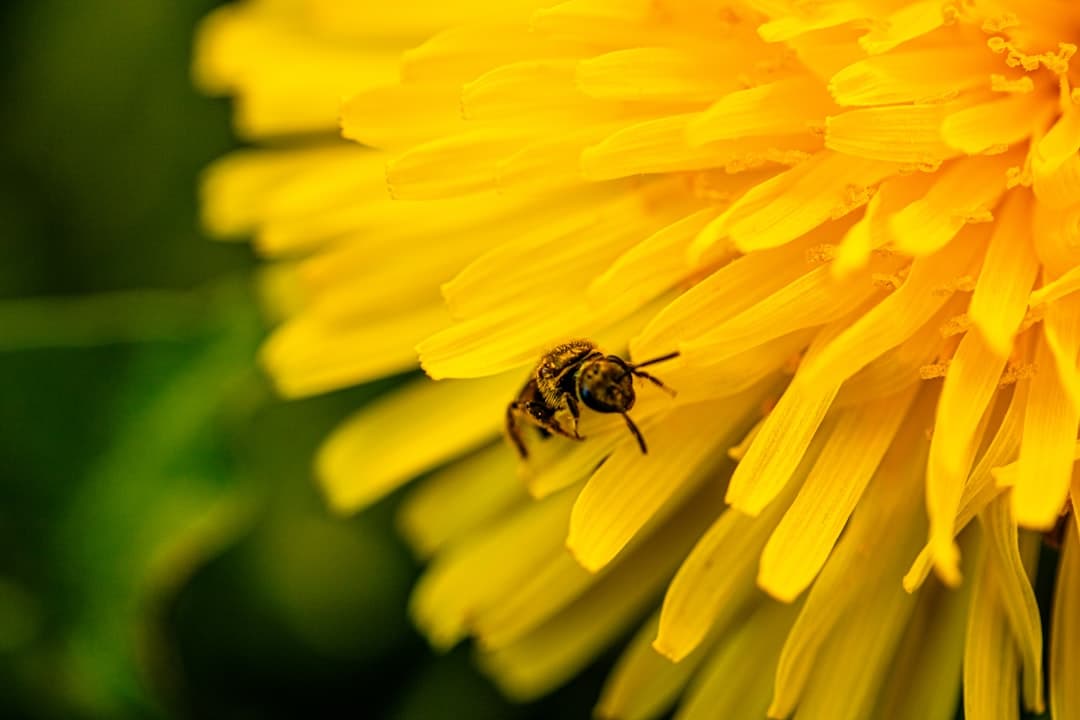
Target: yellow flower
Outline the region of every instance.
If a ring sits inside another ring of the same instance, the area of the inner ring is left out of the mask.
[[[568,679],[663,599],[627,648],[598,705],[604,718],[651,718],[679,700],[678,717],[949,718],[961,691],[969,717],[1015,716],[1016,699],[1059,720],[1080,717],[1080,545],[1068,505],[1080,503],[1080,483],[1072,479],[1080,403],[1080,75],[1073,62],[1080,35],[1080,8],[1071,0],[644,0],[343,2],[339,0],[258,0],[226,7],[205,21],[195,68],[204,87],[236,95],[238,133],[265,146],[226,157],[205,182],[207,224],[223,234],[253,233],[259,250],[276,261],[272,294],[285,318],[265,347],[264,360],[285,395],[310,394],[407,370],[418,360],[428,375],[366,408],[329,438],[318,459],[319,475],[333,507],[351,512],[435,468],[402,504],[401,528],[430,565],[414,596],[414,618],[439,648],[474,636],[482,663],[511,696],[532,698]],[[578,336],[640,360],[678,350],[680,357],[655,371],[679,393],[675,401],[646,384],[632,413],[650,444],[645,456],[618,417],[584,413],[581,442],[531,437],[528,464],[498,437],[506,406],[544,350]],[[1031,578],[1057,573],[1044,693],[1044,631]],[[1043,531],[1064,533],[1064,552],[1039,554]]]

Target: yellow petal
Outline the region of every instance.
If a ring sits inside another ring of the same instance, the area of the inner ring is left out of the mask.
[[[544,624],[506,646],[480,656],[480,661],[504,692],[513,698],[523,700],[534,698],[571,678],[592,660],[642,614],[668,579],[674,567],[713,515],[719,498],[714,490],[707,489],[677,512],[657,535],[640,544],[628,558],[614,567],[571,604]],[[508,546],[505,551],[518,553],[516,546]]]
[[[916,608],[892,664],[892,669],[880,694],[877,708],[870,716],[884,720],[950,720],[954,718],[959,695],[964,643],[965,618],[968,610],[971,582],[958,589],[949,589],[935,582],[918,596]]]
[[[869,262],[872,250],[886,246],[894,242],[889,225],[892,214],[922,196],[933,179],[932,175],[924,173],[913,173],[888,179],[883,182],[869,202],[863,217],[844,235],[836,252],[832,268],[837,277],[843,277],[865,266]]]
[[[729,357],[710,365],[680,365],[666,372],[665,379],[678,389],[680,403],[698,402],[737,395],[759,384],[764,386],[763,394],[774,398],[790,377],[790,369],[817,333],[819,328],[808,328],[787,334],[737,355]]]
[[[710,40],[729,31],[723,13],[710,13],[707,8],[688,3],[674,3],[662,7],[646,0],[570,0],[537,10],[532,17],[532,28],[537,31],[586,43],[592,47],[647,47],[657,44],[685,45],[689,33],[700,33]]]
[[[318,476],[332,506],[341,513],[355,510],[376,500],[423,471],[481,443],[498,432],[506,406],[521,378],[511,375],[468,382],[438,383],[421,380],[372,403],[334,431],[320,449],[316,461]],[[415,441],[418,437],[426,438],[422,444]]]
[[[767,418],[756,438],[738,465],[729,485],[726,501],[738,510],[752,516],[757,516],[791,480],[793,474],[825,416],[837,391],[835,386],[810,387],[796,379],[788,388]]]
[[[662,715],[674,703],[706,657],[705,647],[679,663],[673,663],[655,652],[651,645],[658,626],[658,612],[654,614],[638,631],[609,676],[593,713],[596,718],[617,718],[621,720],[646,720]]]
[[[1000,356],[1008,356],[1012,349],[1013,339],[1025,314],[1027,298],[1038,271],[1038,263],[1032,243],[1028,241],[1030,230],[1029,204],[1024,193],[1013,192],[1008,195],[1000,208],[991,239],[968,311],[972,323],[980,332],[994,352]]]
[[[508,129],[474,130],[472,132],[437,139],[412,148],[389,162],[386,171],[386,180],[391,195],[398,200],[422,200],[452,197],[493,188],[496,184],[499,163],[522,147],[525,141],[524,131]],[[447,168],[453,168],[453,172],[447,172]]]
[[[434,473],[408,494],[398,509],[397,525],[418,555],[426,557],[507,513],[526,499],[526,495],[514,472],[515,458],[507,443],[497,442]]]
[[[611,561],[641,529],[694,486],[716,471],[712,464],[734,439],[752,406],[761,399],[754,393],[748,393],[734,401],[704,403],[676,409],[656,424],[643,426],[641,430],[649,447],[648,455],[643,456],[632,437],[627,435],[612,455],[589,480],[574,506],[566,545],[584,568],[596,572]],[[712,429],[709,433],[693,432],[705,423]]]
[[[635,191],[612,195],[608,192],[584,194],[580,201],[565,203],[558,217],[552,218],[533,213],[523,218],[520,226],[503,226],[502,230],[516,231],[514,237],[491,243],[491,248],[477,257],[441,289],[454,317],[467,318],[493,311],[506,311],[513,306],[526,307],[542,303],[555,304],[566,298],[580,299],[582,288],[609,266],[612,261],[652,231],[663,227],[680,215],[681,204],[670,183],[662,183]]]
[[[577,69],[577,85],[585,94],[595,98],[630,101],[644,101],[690,103],[705,103],[726,92],[733,82],[721,70],[726,63],[708,54],[693,52],[688,48],[654,47],[641,47],[607,53],[582,61]],[[762,47],[757,43],[751,50]]]
[[[1061,115],[1047,133],[1037,142],[1035,147],[1037,156],[1049,168],[1054,168],[1076,154],[1080,148],[1080,109],[1072,102],[1067,102]]]
[[[742,251],[747,252],[785,244],[832,218],[839,217],[865,204],[869,199],[869,189],[898,170],[893,164],[858,158],[827,151],[822,151],[793,168],[755,187],[733,204],[719,219],[722,226],[717,236],[728,237]]]
[[[461,115],[459,90],[452,86],[428,85],[392,85],[365,91],[352,96],[342,104],[340,121],[343,137],[374,147],[391,150],[403,150],[409,147],[441,136],[457,134],[468,129]]]
[[[923,0],[902,5],[874,26],[872,30],[859,38],[859,45],[870,54],[877,54],[885,52],[907,41],[931,32],[944,24],[945,18],[940,2],[936,0]]]
[[[615,2],[611,0],[571,0],[536,10],[532,17],[532,28],[544,33],[579,35],[595,29],[613,31],[645,25],[650,17],[650,4],[641,0],[634,0],[630,2]],[[604,40],[611,41],[610,37],[604,36]]]
[[[341,184],[351,193],[357,188],[351,181],[367,176],[377,180],[383,160],[377,154],[343,143],[325,143],[292,150],[247,150],[235,152],[217,161],[205,171],[200,190],[203,223],[214,234],[232,236],[250,233],[260,224],[286,216],[307,216],[328,209],[325,195],[342,195]],[[288,202],[288,185],[312,200],[305,202]],[[307,180],[315,181],[317,187],[309,194]]]
[[[940,131],[941,124],[948,110],[944,105],[900,105],[868,108],[849,111],[826,118],[825,146],[829,149],[848,155],[872,160],[905,164],[935,166],[942,161],[959,154],[943,142]]]
[[[1011,488],[1017,484],[1020,467],[1019,461],[1015,461],[1007,464],[995,467],[990,471],[996,482],[997,486],[1002,489]],[[1080,459],[1080,440],[1078,440],[1074,453],[1074,460]]]
[[[683,360],[689,365],[713,364],[746,351],[762,343],[804,328],[823,325],[846,314],[881,291],[870,281],[869,272],[865,271],[842,280],[836,279],[828,266],[819,266],[730,319],[717,323],[715,318],[710,319],[716,326],[705,334],[680,343],[679,347]]]
[[[553,309],[549,302],[539,301],[527,306],[516,306],[500,311],[490,311],[454,324],[422,340],[416,347],[421,366],[429,376],[435,379],[456,378],[478,378],[534,363],[546,350],[572,337],[589,337],[605,324],[605,318],[600,316],[583,301],[565,301]]]
[[[357,206],[356,198],[366,196],[380,200],[387,197],[383,172],[385,157],[380,153],[360,149],[352,152],[339,152],[333,157],[309,165],[274,187],[263,197],[261,210],[264,215],[264,222],[279,221],[283,219],[307,219],[327,211],[333,211],[346,206]]]
[[[958,159],[938,174],[938,179],[924,197],[913,202],[891,218],[890,227],[897,242],[897,249],[904,253],[919,256],[938,250],[951,240],[968,222],[987,220],[990,211],[1006,189],[1006,171],[1015,161],[1011,154],[995,156],[979,156]]]
[[[945,116],[941,127],[941,137],[947,145],[970,155],[991,151],[1012,145],[1026,139],[1036,130],[1044,127],[1053,106],[1043,97],[1032,93],[1020,93],[997,98],[959,110]]]
[[[386,84],[396,79],[397,48],[392,42],[376,45],[327,42],[284,14],[260,9],[255,5],[229,5],[205,17],[195,44],[194,77],[209,92],[231,92],[238,96],[233,120],[241,136],[254,137],[299,133],[332,132],[336,126],[340,98],[360,90]],[[300,73],[294,69],[301,66],[308,71]]]
[[[499,126],[513,125],[528,128],[534,133],[552,129],[563,130],[589,124],[609,122],[627,113],[617,103],[590,98],[582,94],[574,80],[579,61],[570,57],[532,60],[498,66],[462,87],[461,102],[462,114],[471,120],[498,121]]]
[[[197,83],[210,92],[233,92],[237,97],[234,120],[238,133],[248,138],[300,133],[333,132],[335,128],[341,98],[363,89],[387,84],[396,80],[397,48],[393,42],[380,44],[328,42],[288,15],[249,4],[222,7],[203,21],[196,39],[194,73]]]
[[[783,42],[811,32],[839,26],[863,17],[863,10],[858,3],[847,0],[839,0],[834,2],[818,3],[810,5],[796,5],[791,14],[786,14],[759,26],[758,32],[766,42]]]
[[[785,43],[794,52],[800,63],[826,86],[830,78],[845,67],[866,57],[866,52],[853,41],[853,28],[840,27],[820,34],[814,33],[799,37]],[[788,9],[783,11],[786,14],[792,12]],[[758,4],[760,0],[753,0]]]
[[[849,686],[838,674],[856,675],[856,682],[865,682],[868,677],[855,671],[865,660],[864,654],[850,655],[839,648],[830,656],[849,664],[830,668],[830,683],[808,684],[811,674],[827,655],[822,651],[838,629],[848,628],[839,643],[860,644],[858,634],[865,634],[867,642],[877,643],[873,622],[880,621],[890,637],[895,633],[894,613],[904,610],[897,598],[903,594],[896,582],[922,531],[919,520],[921,471],[927,452],[927,444],[918,423],[906,423],[853,515],[850,523],[810,591],[801,612],[784,645],[776,675],[776,693],[769,709],[769,717],[788,717],[800,702],[800,697],[814,687],[819,687],[818,693],[837,693],[819,698],[824,706],[834,706],[839,703]],[[847,618],[860,607],[867,610],[856,624],[848,624]],[[861,576],[858,584],[850,581],[855,571]],[[874,554],[868,558],[867,547],[875,548]],[[863,652],[874,651],[872,645]]]
[[[653,646],[657,652],[675,662],[680,662],[696,649],[714,632],[724,632],[751,599],[758,595],[753,580],[757,557],[780,516],[786,501],[793,497],[795,483],[791,483],[788,490],[783,490],[781,499],[757,518],[751,518],[732,508],[727,509],[700,538],[668,586],[661,611],[659,627]],[[722,566],[723,572],[715,571]]]
[[[497,595],[489,598],[487,602],[469,607],[467,621],[478,645],[487,651],[493,651],[509,645],[547,621],[580,596],[596,581],[596,577],[585,570],[566,552],[556,554]]]
[[[938,290],[953,279],[970,271],[984,245],[981,237],[971,236],[949,245],[931,257],[915,260],[901,286],[845,329],[815,357],[806,359],[800,371],[811,381],[839,384],[850,377],[877,357],[911,337],[944,306],[949,297]]]
[[[589,298],[598,303],[617,304],[630,309],[638,307],[669,289],[700,269],[687,261],[687,251],[693,239],[706,224],[716,217],[718,211],[710,207],[690,214],[659,230],[618,257],[604,272],[593,280],[588,289]]]
[[[1043,202],[1035,202],[1033,213],[1034,240],[1036,253],[1044,267],[1043,282],[1045,283],[1065,274],[1080,264],[1077,251],[1080,246],[1080,204],[1073,203],[1073,206],[1065,210],[1056,209]]]
[[[535,503],[526,503],[513,512],[437,556],[414,588],[410,611],[414,620],[435,647],[445,649],[454,645],[465,636],[472,616],[478,609],[495,606],[505,597],[565,555],[562,542],[573,494],[570,490]]]
[[[1055,524],[1068,494],[1078,422],[1078,408],[1072,404],[1058,374],[1050,369],[1055,365],[1046,338],[1040,338],[1037,347],[1035,362],[1038,369],[1033,377],[1024,418],[1024,431],[1020,449],[1016,483],[1013,488],[1013,510],[1019,525],[1033,529],[1048,530]]]
[[[321,211],[312,216],[270,219],[259,228],[253,243],[259,254],[268,257],[287,257],[318,249],[328,241],[341,239],[344,245],[357,238],[356,231],[366,227],[373,215],[378,216],[378,208],[391,201],[388,192],[384,198],[376,199],[370,203],[351,205]],[[369,234],[364,234],[364,239],[368,241],[376,240]]]
[[[1049,659],[1050,677],[1050,710],[1052,717],[1064,720],[1073,720],[1080,716],[1080,685],[1076,682],[1080,669],[1080,547],[1076,525],[1071,523],[1067,531],[1058,573],[1053,609],[1051,646]]]
[[[774,499],[783,488],[791,484],[790,480],[811,444],[823,441],[828,433],[817,433],[838,390],[840,384],[808,383],[800,370],[766,418],[749,449],[740,460],[730,482],[725,499],[732,506],[754,517]],[[807,359],[815,357],[852,319],[848,316],[825,327],[816,336],[806,352]]]
[[[930,540],[936,569],[947,584],[955,585],[959,582],[958,553],[952,538],[965,480],[968,476],[981,435],[980,422],[999,384],[1006,360],[993,352],[980,334],[968,333],[963,338],[949,365],[937,409],[926,479],[927,506],[931,525]]]
[[[500,191],[530,192],[537,194],[585,184],[579,165],[579,156],[584,149],[612,132],[614,128],[625,126],[628,122],[588,125],[582,128],[563,133],[546,134],[539,139],[526,144],[520,149],[500,162],[497,168],[496,183]]]
[[[482,22],[505,22],[511,20],[525,20],[538,4],[537,0],[509,0],[493,6],[483,0],[460,0],[449,6],[437,0],[410,0],[409,5],[389,4],[361,6],[329,0],[304,0],[303,10],[329,31],[355,36],[402,36],[410,38],[422,38],[448,25]]]
[[[773,672],[784,640],[799,607],[764,600],[746,621],[733,628],[732,634],[723,638],[692,685],[675,716],[675,720],[711,720],[715,718],[763,718],[772,692]]]
[[[490,21],[485,21],[475,24],[462,24],[439,32],[420,45],[403,53],[401,57],[400,70],[402,81],[409,84],[441,84],[457,88],[496,67],[532,58],[545,58],[550,59],[572,57],[583,51],[581,45],[554,38],[530,30],[526,24],[501,23]]]
[[[208,93],[227,93],[236,87],[238,77],[242,72],[243,54],[236,54],[236,49],[244,49],[257,43],[259,33],[268,23],[249,7],[228,6],[219,8],[203,19],[196,33],[193,56],[193,79],[198,87]]]
[[[804,133],[813,126],[821,126],[825,115],[836,107],[816,79],[803,76],[797,76],[726,94],[686,126],[687,141],[692,145],[701,146],[715,141],[775,134],[793,134]]]
[[[805,254],[809,244],[797,241],[791,245],[749,254],[734,260],[682,293],[653,318],[639,335],[631,341],[631,350],[634,357],[644,358],[669,352],[681,341],[704,333],[716,323],[731,318],[794,281],[809,270]]]
[[[415,343],[447,323],[448,318],[444,307],[437,303],[424,305],[398,314],[350,321],[309,312],[302,313],[278,328],[260,350],[260,361],[270,371],[279,392],[290,397],[306,396],[412,369],[416,366]]]
[[[829,84],[829,91],[839,104],[860,106],[889,105],[903,103],[923,103],[948,97],[964,91],[990,85],[990,74],[1000,67],[996,58],[987,53],[974,53],[965,45],[951,44],[946,46],[899,51],[862,60],[845,68],[832,77]]]
[[[1076,266],[1064,274],[1049,282],[1044,283],[1041,287],[1033,291],[1030,296],[1029,303],[1032,307],[1056,301],[1080,290],[1080,266]]]
[[[1022,659],[1024,703],[1027,709],[1035,713],[1044,712],[1043,687],[1043,637],[1038,605],[1018,539],[1017,524],[1012,515],[1010,497],[1005,493],[995,498],[980,515],[988,554],[986,562],[995,565],[994,575],[998,599],[1007,619]],[[1039,544],[1028,542],[1025,554],[1028,566],[1034,571]]]
[[[904,629],[915,608],[915,598],[907,594],[894,582],[879,582],[849,607],[842,622],[837,624],[821,651],[813,670],[813,677],[798,703],[798,717],[810,720],[855,720],[871,716],[880,688],[891,674],[894,654],[901,641]]]
[[[810,584],[826,560],[854,508],[890,445],[900,424],[904,420],[918,385],[912,385],[908,390],[898,395],[842,412],[812,470],[765,547],[761,557],[757,583],[769,594],[789,603]]]
[[[1036,157],[1031,157],[1031,171],[1034,193],[1041,203],[1056,209],[1066,209],[1075,206],[1076,200],[1080,195],[1080,157],[1074,154],[1055,166],[1051,166],[1043,160]]]
[[[913,382],[922,379],[921,371],[924,366],[933,362],[941,352],[941,330],[947,318],[955,316],[959,312],[961,304],[955,297],[910,337],[899,345],[887,351],[864,367],[844,382],[833,403],[836,408],[856,406],[867,401],[899,393]]]
[[[1080,374],[1077,367],[1077,358],[1080,351],[1080,298],[1070,297],[1047,307],[1045,311],[1044,331],[1049,349],[1054,360],[1054,365],[1060,383],[1074,408],[1080,408]]]
[[[352,267],[363,263],[355,255],[363,255],[369,268],[371,254],[397,251],[401,257],[414,245],[436,243],[450,235],[463,242],[477,242],[473,236],[483,235],[489,243],[494,224],[501,223],[514,230],[528,210],[528,200],[502,198],[498,205],[493,203],[491,194],[480,194],[425,202],[426,213],[418,215],[415,204],[392,199],[385,185],[385,155],[367,152],[377,163],[372,169],[370,190],[354,190],[347,203],[298,216],[268,218],[256,237],[257,248],[264,254],[288,256],[335,241],[330,247],[332,252],[351,256]],[[366,202],[356,202],[356,194],[368,197]]]
[[[997,431],[964,486],[953,534],[958,535],[1001,490],[994,478],[995,470],[1015,456],[1019,447],[1021,430],[1029,380],[1021,380],[1016,385],[1004,416],[997,426]],[[912,593],[920,586],[929,574],[932,565],[931,544],[927,543],[920,552],[903,580],[905,590]]]
[[[596,181],[649,173],[665,173],[724,167],[732,172],[773,163],[794,165],[821,146],[820,139],[811,134],[783,136],[766,136],[717,141],[701,146],[690,146],[685,139],[688,124],[699,117],[701,113],[685,113],[637,123],[617,132],[585,150],[581,157],[581,169],[585,178]]]
[[[297,265],[296,275],[307,300],[307,312],[318,316],[328,324],[350,325],[360,321],[385,318],[387,314],[404,314],[421,306],[442,304],[437,288],[440,283],[485,249],[493,234],[478,226],[475,232],[448,243],[432,238],[418,239],[411,243],[389,241],[389,248],[383,244],[386,238],[373,238],[367,233],[355,242],[342,240]],[[448,315],[440,314],[440,322],[431,329],[436,329],[444,325]]]
[[[964,661],[963,689],[965,717],[988,717],[1019,718],[1017,703],[1019,661],[999,594],[996,568],[986,560],[984,549],[977,569],[968,619]]]

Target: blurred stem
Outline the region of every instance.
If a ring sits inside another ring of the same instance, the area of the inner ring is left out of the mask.
[[[146,289],[64,297],[19,298],[0,301],[0,352],[44,348],[92,347],[117,343],[136,343],[186,340],[221,326],[225,323],[238,293],[247,291],[248,278],[229,277],[191,290]]]

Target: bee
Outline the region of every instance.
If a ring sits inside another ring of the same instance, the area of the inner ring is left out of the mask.
[[[579,402],[598,413],[620,413],[643,453],[647,454],[647,447],[640,431],[628,415],[636,400],[633,382],[634,376],[647,380],[673,396],[675,392],[640,368],[676,358],[680,353],[674,352],[637,364],[630,363],[615,355],[604,355],[592,341],[575,340],[558,346],[543,356],[528,381],[506,411],[506,431],[523,460],[529,455],[521,436],[520,421],[526,421],[538,427],[543,435],[557,434],[576,440],[585,440],[578,432]]]

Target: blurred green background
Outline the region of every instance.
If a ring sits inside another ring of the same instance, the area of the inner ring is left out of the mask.
[[[341,716],[406,719],[587,717],[605,668],[597,667],[556,696],[531,706],[509,706],[473,668],[467,647],[437,658],[411,628],[404,612],[417,567],[392,532],[395,497],[353,520],[329,517],[311,484],[310,457],[321,436],[347,413],[391,387],[394,380],[301,402],[280,403],[252,360],[264,327],[250,290],[255,260],[246,246],[210,242],[197,228],[196,186],[200,168],[232,147],[228,102],[203,98],[191,89],[188,68],[193,28],[215,1],[38,0],[3,4],[4,100],[0,194],[0,584],[0,716],[36,718],[260,717]]]

